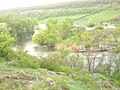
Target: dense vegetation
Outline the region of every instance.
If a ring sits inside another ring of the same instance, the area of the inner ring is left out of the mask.
[[[92,0],[90,1],[78,1],[45,6],[41,7],[24,8],[9,10],[13,12],[1,11],[0,22],[0,82],[0,90],[39,90],[44,90],[42,89],[49,90],[120,90],[120,54],[119,56],[120,50],[120,15],[119,11],[120,5],[118,0],[111,1],[107,0],[100,0],[99,2]],[[29,55],[23,48],[17,48],[17,50],[12,49],[17,45],[20,46],[31,39],[33,42],[38,44],[37,48],[41,47],[43,48],[48,47],[56,50],[54,52],[48,53],[46,57],[37,57]],[[112,56],[106,59],[96,54],[99,52],[107,52]],[[46,29],[44,29],[37,27],[41,22],[46,24]],[[106,28],[111,22],[116,27],[112,28],[110,27]],[[32,31],[37,28],[38,32],[36,34]],[[85,28],[92,28],[92,30],[88,30]]]

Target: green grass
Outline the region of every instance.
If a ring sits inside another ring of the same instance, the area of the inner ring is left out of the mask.
[[[86,13],[82,14],[83,13],[78,14],[65,16],[51,17],[44,19],[41,21],[43,22],[47,21],[49,19],[57,19],[62,21],[63,20],[67,18],[70,18],[72,20],[76,20],[73,22],[79,23],[81,25],[85,25],[91,22],[95,23],[106,22],[120,15],[120,10],[118,8],[120,7],[119,3],[118,5],[106,4],[108,5],[97,5],[90,7],[79,7],[84,10],[84,8],[88,9],[92,10],[91,9],[96,11],[97,10],[99,11],[97,12],[96,13],[91,15],[91,13],[88,13],[84,14]],[[74,8],[76,10],[79,8]],[[63,10],[64,12],[64,9]]]
[[[93,15],[88,16],[82,19],[77,21],[77,22],[82,23],[86,23],[84,24],[91,22],[97,23],[98,22],[102,22],[109,21],[109,20],[114,18],[120,15],[120,10],[113,10],[109,9],[109,10],[102,11]]]
[[[91,19],[96,22],[99,21],[105,21],[113,18],[119,15],[120,15],[120,10],[105,10],[107,11],[103,11],[94,15],[89,17]]]
[[[63,16],[56,17],[52,17],[45,19],[44,19],[40,22],[45,22],[49,19],[56,19],[60,21],[62,21],[66,19],[66,18],[70,18],[72,20],[76,19],[80,17],[82,17],[87,14],[77,14],[75,15]]]
[[[22,72],[26,72],[27,74],[27,72],[31,73],[31,74],[36,76],[39,75],[39,71],[38,73],[37,70],[29,68],[24,68],[12,67],[6,68],[8,67],[1,67],[0,65],[0,71],[11,71]]]

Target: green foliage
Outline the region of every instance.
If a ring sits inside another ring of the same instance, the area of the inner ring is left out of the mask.
[[[85,88],[85,90],[95,90],[99,88],[100,88],[99,85],[96,83],[96,81],[91,78],[90,74],[81,74],[81,75],[79,74],[74,77],[75,81],[78,81],[78,83],[82,86],[82,88]],[[84,90],[84,89],[83,90]]]
[[[60,66],[54,71],[59,72],[63,72],[67,74],[67,75],[71,74],[75,74],[77,72],[70,67],[66,66]]]
[[[89,27],[94,27],[95,25],[95,24],[91,22],[86,26]]]
[[[6,23],[0,23],[0,32],[9,32],[9,31],[8,27]]]
[[[63,64],[64,60],[61,56],[62,55],[58,52],[59,53],[53,53],[49,54],[47,58],[41,63],[41,67],[43,68],[47,68],[49,70],[59,72],[63,72],[67,74],[75,73],[75,69],[74,71],[70,66],[65,66],[67,65]]]
[[[5,33],[1,32],[0,35],[0,57],[8,59],[7,58],[7,57],[10,53],[12,45],[13,47],[14,38],[10,36],[10,34],[9,33]]]
[[[10,33],[14,38],[16,38],[17,41],[22,42],[22,41],[27,39],[31,37],[33,33],[34,26],[38,24],[39,21],[35,18],[31,18],[27,17],[23,18],[18,17],[18,15],[14,13],[8,13],[2,16],[0,16],[0,24],[1,22],[0,28],[0,32],[3,31],[1,32],[5,31],[4,32],[6,31]]]
[[[101,25],[97,25],[97,27],[96,25],[94,29],[97,30],[103,30],[105,28]]]
[[[116,70],[113,74],[113,78],[111,79],[115,81],[113,82],[117,82],[115,83],[120,86],[120,71],[118,70]]]
[[[20,51],[19,52],[15,52],[16,56],[12,59],[16,62],[16,66],[19,66],[25,68],[40,68],[40,60],[36,58],[38,57],[31,56],[27,54],[23,53],[25,52]]]
[[[84,31],[80,36],[80,43],[81,45],[85,45],[87,47],[93,46],[94,44],[94,34],[93,36],[92,32]]]
[[[63,77],[62,78],[57,76],[58,77],[48,78],[52,80],[50,81],[53,81],[53,85],[49,86],[45,81],[41,80],[35,82],[31,85],[31,89],[34,90],[38,90],[38,87],[40,90],[44,89],[49,90],[85,90],[87,89],[80,88],[80,87],[77,83],[73,82],[72,82],[68,79],[69,78],[65,76]]]
[[[58,72],[63,72],[67,74],[75,74],[77,71],[82,70],[83,66],[83,57],[79,55],[73,55],[75,54],[71,55],[66,52],[67,53],[59,52],[55,52],[57,53],[52,53],[47,56],[49,57],[46,57],[44,61],[41,63],[41,67],[44,68],[48,68],[46,69]]]
[[[46,23],[46,25],[47,29],[45,30],[41,30],[36,34],[33,35],[32,40],[32,41],[41,45],[54,46],[55,46],[56,43],[61,42],[61,40],[66,38],[68,33],[70,32],[70,29],[72,25],[72,21],[69,19],[64,20],[66,21],[60,22],[59,22],[55,19],[49,19]]]
[[[80,38],[78,33],[78,29],[76,28],[72,28],[68,34],[65,40],[64,41],[65,44],[68,45],[72,43],[74,43],[79,44]]]
[[[35,69],[40,68],[41,60],[40,61],[37,57],[33,56],[27,54],[22,51],[14,51],[11,49],[6,49],[6,51],[5,49],[1,55],[0,53],[0,62],[8,62],[8,67],[11,66],[17,67],[28,68],[34,68]]]
[[[40,45],[44,45],[45,43],[44,44],[44,39],[45,31],[40,30],[38,33],[33,35],[32,37],[32,41],[39,44]]]

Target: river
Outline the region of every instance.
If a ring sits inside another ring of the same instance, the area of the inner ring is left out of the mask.
[[[108,64],[112,62],[111,60],[114,60],[114,55],[116,55],[110,52],[106,51],[104,52],[82,52],[72,53],[72,52],[69,54],[75,54],[82,55],[85,59],[84,63],[87,65],[88,65],[88,58],[92,63],[93,65],[95,62],[95,66],[93,67],[97,67],[100,63],[104,64]],[[26,42],[23,46],[24,52],[26,52],[26,53],[31,55],[34,56],[38,57],[38,58],[42,57],[42,58],[46,57],[49,53],[55,52],[55,50],[47,48],[46,46],[42,47],[44,46],[39,46],[39,45],[32,42],[33,41],[30,41]],[[42,24],[38,26],[45,30],[45,28],[46,28],[44,24]],[[34,29],[35,33],[35,34],[39,31],[35,30]],[[12,48],[16,51],[17,47]],[[114,66],[114,62],[112,65]]]

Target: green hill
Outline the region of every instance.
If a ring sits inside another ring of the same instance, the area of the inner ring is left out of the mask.
[[[1,11],[2,14],[8,12],[14,12],[18,14],[19,16],[24,17],[28,16],[29,17],[33,17],[37,18],[43,22],[50,18],[54,18],[60,20],[64,20],[66,18],[70,18],[74,21],[78,23],[79,21],[79,23],[83,22],[87,23],[92,21],[93,22],[99,22],[108,21],[108,20],[116,18],[120,14],[119,11],[120,6],[119,4],[119,0],[98,0],[100,1],[96,0],[78,0],[76,1],[66,2],[62,3],[52,4],[43,6],[39,6],[29,7],[21,8],[6,10]]]

